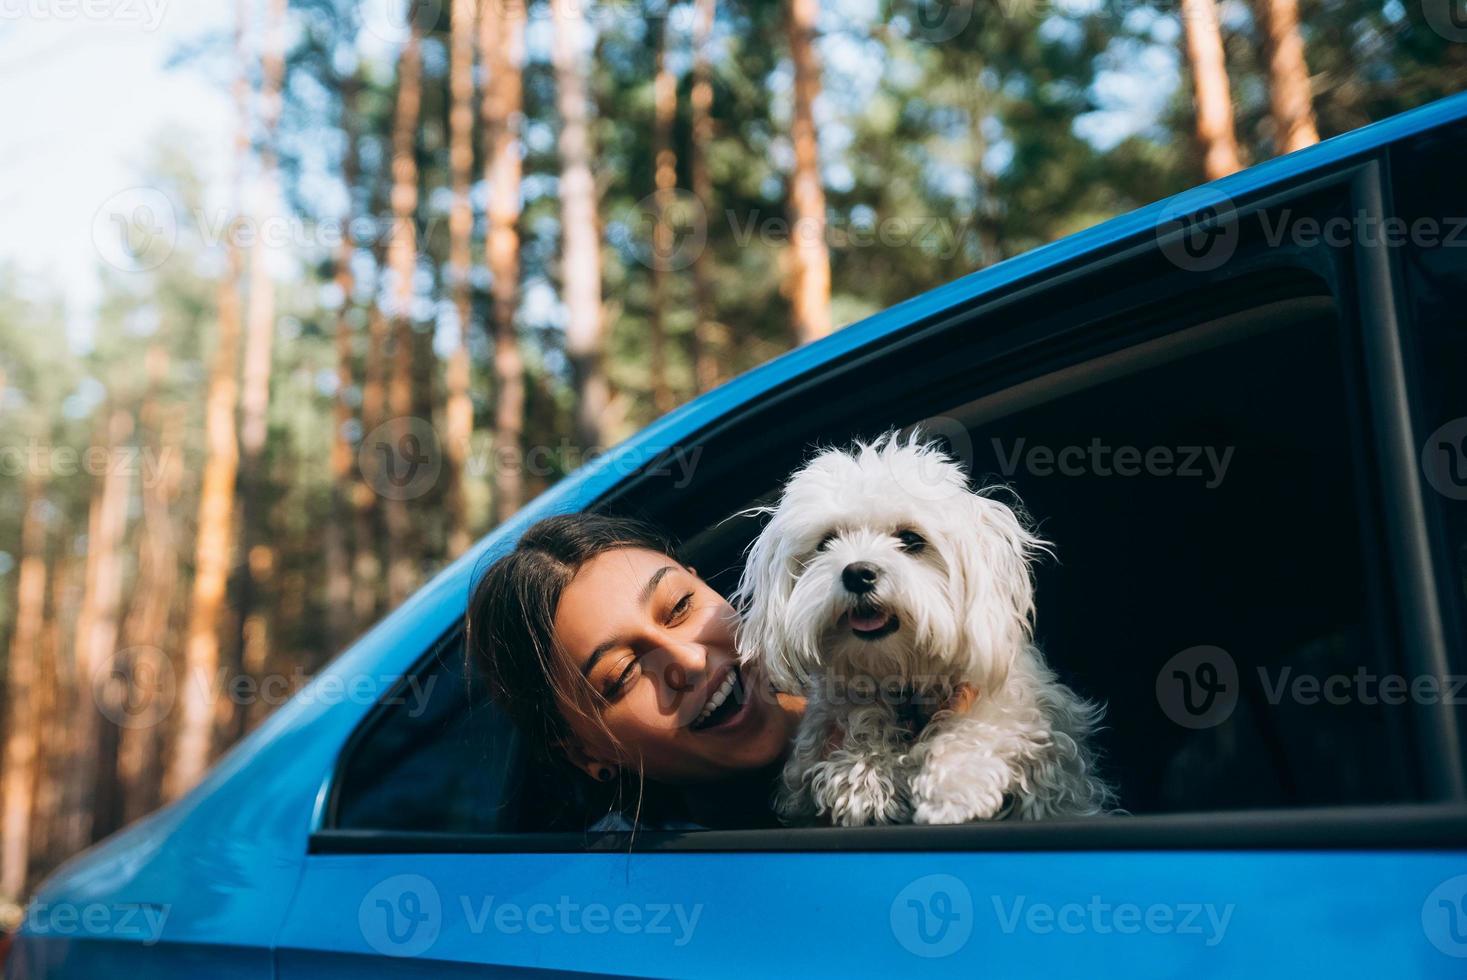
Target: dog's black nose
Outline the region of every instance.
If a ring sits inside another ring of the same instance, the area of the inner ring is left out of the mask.
[[[849,564],[843,569],[842,580],[845,587],[849,592],[856,594],[865,594],[874,590],[878,576],[878,568],[871,563],[862,561]]]

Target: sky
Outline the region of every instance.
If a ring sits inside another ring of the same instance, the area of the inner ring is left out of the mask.
[[[83,341],[99,292],[97,265],[102,258],[94,241],[94,220],[112,198],[137,187],[153,141],[161,132],[178,128],[197,136],[198,168],[211,184],[223,174],[232,116],[226,94],[204,65],[167,69],[166,62],[184,44],[231,28],[231,5],[187,0],[0,0],[0,220],[0,263],[16,268],[38,294],[63,292],[74,341]]]

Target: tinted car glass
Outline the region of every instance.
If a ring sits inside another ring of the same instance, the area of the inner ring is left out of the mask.
[[[1039,570],[1038,635],[1048,657],[1079,691],[1108,703],[1103,746],[1125,807],[1140,812],[1380,802],[1417,798],[1408,698],[1387,704],[1379,689],[1385,678],[1404,675],[1390,619],[1390,583],[1383,577],[1368,441],[1354,390],[1355,354],[1326,300],[1287,304],[1199,331],[1191,353],[1152,351],[1150,365],[1012,414],[985,418],[981,402],[966,421],[974,472],[1015,488],[1057,551]],[[1060,376],[1034,385],[1052,391],[1074,384]]]
[[[507,719],[466,682],[461,645],[455,642],[436,653],[426,666],[380,704],[378,712],[346,748],[333,799],[333,825],[340,829],[491,833],[512,828],[517,816],[516,792],[521,776],[519,736]]]

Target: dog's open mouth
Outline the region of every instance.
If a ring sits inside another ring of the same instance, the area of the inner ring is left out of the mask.
[[[860,603],[846,614],[848,624],[853,634],[862,639],[873,640],[885,637],[896,631],[900,625],[898,618],[894,615],[873,604]]]
[[[718,688],[712,693],[695,720],[690,726],[691,730],[700,731],[716,728],[739,716],[746,702],[742,673],[736,664],[726,676]]]

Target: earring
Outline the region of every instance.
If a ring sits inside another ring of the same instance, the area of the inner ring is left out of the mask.
[[[601,766],[596,769],[595,778],[601,782],[607,782],[611,781],[615,774],[612,768],[605,766]]]

